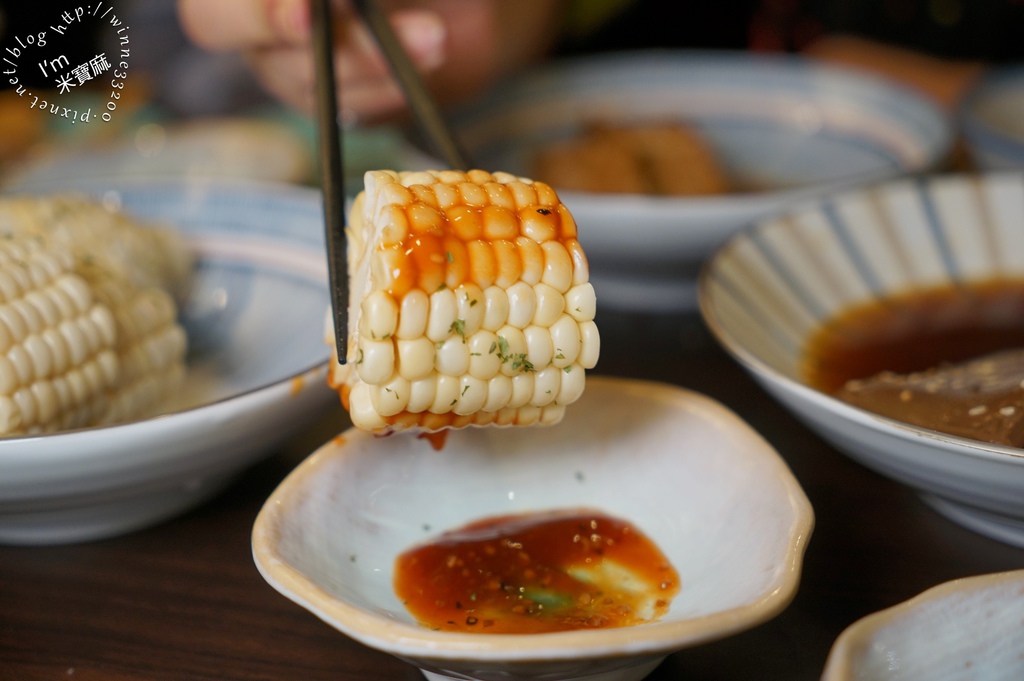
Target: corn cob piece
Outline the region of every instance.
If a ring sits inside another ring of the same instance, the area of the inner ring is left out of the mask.
[[[179,303],[184,297],[191,279],[193,259],[180,236],[173,229],[157,224],[140,225],[138,221],[122,211],[116,198],[100,203],[76,194],[59,194],[43,197],[8,197],[0,202],[0,235],[32,235],[63,246],[70,251],[77,261],[122,278],[137,289],[159,288],[169,292]]]
[[[185,332],[177,323],[177,302],[164,286],[183,290],[182,274],[188,253],[166,233],[156,238],[124,216],[112,218],[106,209],[81,199],[20,198],[0,201],[0,437],[40,434],[87,426],[120,423],[155,413],[184,381]],[[164,248],[139,257],[161,259],[161,269],[144,273],[131,258],[132,250]],[[98,242],[96,229],[104,224],[117,226]]]
[[[430,432],[473,426],[545,425],[560,422],[566,406],[578,400],[585,387],[585,370],[595,367],[600,349],[595,296],[573,218],[549,185],[504,173],[473,171],[366,172],[364,189],[354,201],[347,229],[350,296],[346,363],[333,362],[328,382],[339,392],[356,428],[382,433],[413,429]],[[333,329],[328,323],[326,339],[334,348]]]

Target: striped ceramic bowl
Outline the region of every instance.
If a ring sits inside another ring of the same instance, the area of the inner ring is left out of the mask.
[[[1024,102],[1024,65],[1012,65],[994,69],[981,78],[964,98],[957,113],[957,121],[962,131],[970,159],[976,167],[984,171],[1024,169],[1024,118],[1020,115]]]
[[[809,386],[798,368],[808,339],[829,318],[852,305],[896,293],[977,280],[1024,278],[1024,174],[994,174],[975,176],[959,175],[892,181],[798,207],[783,216],[764,221],[735,236],[710,259],[700,276],[699,297],[701,312],[713,334],[764,388],[816,432],[854,460],[919,491],[927,503],[957,522],[992,537],[1024,547],[1024,450],[974,441],[900,423],[854,407]]]

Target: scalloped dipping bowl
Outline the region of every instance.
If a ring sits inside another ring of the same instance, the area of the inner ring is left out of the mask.
[[[556,189],[579,224],[600,306],[658,312],[696,309],[696,278],[702,262],[733,233],[750,223],[789,208],[794,201],[815,197],[837,189],[931,169],[945,159],[951,145],[952,127],[948,117],[928,100],[895,83],[855,71],[794,56],[775,56],[746,53],[665,50],[601,55],[554,62],[509,83],[453,118],[457,132],[475,166],[530,176],[531,156],[542,146],[577,135],[588,122],[632,123],[684,121],[704,138],[735,183],[761,189],[718,196],[673,197],[632,194],[591,193]]]
[[[136,216],[176,226],[198,256],[192,291],[181,307],[181,321],[190,338],[186,380],[181,397],[166,415],[116,426],[88,428],[49,435],[0,439],[0,544],[53,544],[106,538],[146,527],[188,510],[215,495],[244,470],[339,402],[336,394],[325,385],[330,350],[323,342],[324,318],[329,305],[321,204],[318,192],[284,185],[211,180],[165,181],[96,180],[73,187]]]
[[[967,281],[1024,278],[1024,176],[1016,173],[978,175],[955,175],[892,182],[814,202],[781,217],[767,220],[733,237],[707,264],[700,282],[701,314],[720,343],[762,386],[807,425],[842,452],[869,468],[915,489],[929,505],[960,524],[994,538],[1024,547],[1024,450],[954,436],[902,423],[862,410],[806,385],[798,369],[806,342],[823,323],[850,306],[897,293]]]
[[[1014,681],[1024,678],[1024,638],[1021,634],[1021,623],[1024,619],[1024,569],[962,578],[938,585],[905,602],[862,618],[842,632],[831,649],[821,681],[900,681],[914,679],[934,681],[968,681],[979,679]]]
[[[595,377],[560,425],[544,428],[474,428],[449,432],[440,452],[426,440],[404,432],[382,438],[351,429],[321,448],[295,469],[269,498],[255,521],[252,541],[255,563],[270,585],[347,636],[419,666],[430,679],[635,681],[647,676],[669,653],[743,631],[774,617],[788,605],[796,591],[814,514],[801,488],[779,455],[737,416],[709,398],[670,385]],[[537,634],[478,634],[437,631],[419,625],[401,603],[393,588],[394,561],[400,553],[436,534],[489,516],[588,507],[632,523],[663,551],[680,575],[682,587],[663,619],[631,627]]]

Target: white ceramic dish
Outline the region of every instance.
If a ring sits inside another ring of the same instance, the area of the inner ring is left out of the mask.
[[[958,119],[971,161],[979,170],[1024,170],[1024,123],[1020,115],[1024,102],[1024,68],[1017,65],[997,68],[982,77],[967,94],[959,107]]]
[[[76,182],[84,177],[155,178],[231,178],[294,183],[305,181],[312,177],[315,162],[311,148],[299,132],[283,120],[232,118],[210,118],[182,123],[144,123],[113,141],[97,134],[98,140],[83,135],[80,141],[58,138],[57,142],[39,147],[14,167],[6,170],[3,181],[7,187]]]
[[[664,384],[596,377],[562,423],[551,428],[477,428],[450,432],[443,450],[435,451],[427,440],[403,433],[381,439],[353,429],[319,449],[286,478],[265,504],[253,528],[253,552],[258,569],[273,587],[351,638],[420,666],[430,677],[511,681],[529,678],[625,681],[643,678],[670,652],[746,630],[782,612],[795,594],[814,513],[800,487],[779,455],[737,416],[707,397]],[[682,588],[663,620],[632,627],[531,635],[454,633],[430,630],[415,623],[392,589],[393,562],[399,553],[437,533],[488,516],[575,507],[592,507],[633,523],[659,546],[680,573]]]
[[[769,187],[762,191],[715,197],[677,198],[559,191],[561,198],[576,218],[601,306],[659,311],[695,308],[695,282],[700,263],[737,229],[790,206],[795,201],[842,187],[932,168],[946,156],[951,140],[951,123],[934,105],[903,87],[860,73],[797,58],[723,52],[655,51],[604,55],[553,64],[508,84],[454,118],[458,134],[476,166],[528,175],[531,153],[540,145],[576,134],[586,122],[596,120],[624,123],[681,118],[695,125],[733,176],[747,185]]]
[[[219,491],[237,474],[338,401],[326,384],[328,349],[321,340],[325,314],[329,306],[320,201],[315,191],[275,185],[231,182],[124,182],[96,182],[90,191],[139,216],[175,224],[199,255],[194,290],[182,309],[182,319],[190,338],[189,368],[184,396],[174,413],[129,424],[42,436],[0,440],[0,543],[45,544],[109,537],[143,527],[189,509]]]
[[[1024,638],[1021,634],[1021,623],[1024,619],[1024,570],[962,578],[936,586],[907,601],[863,618],[841,632],[829,654],[821,681],[906,681],[920,679],[932,681],[972,681],[978,679],[993,681],[1015,681],[1024,677]]]
[[[929,504],[959,523],[997,539],[1024,546],[1024,450],[980,442],[911,426],[864,411],[805,385],[797,367],[806,341],[818,326],[847,306],[892,293],[974,280],[1024,277],[1024,225],[1020,214],[1024,199],[1024,176],[1010,173],[979,176],[942,176],[924,180],[897,181],[816,202],[736,235],[710,260],[701,277],[700,300],[702,315],[719,341],[771,394],[835,447],[866,466],[916,489]]]

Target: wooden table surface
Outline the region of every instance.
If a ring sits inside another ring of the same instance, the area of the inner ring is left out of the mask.
[[[258,574],[250,554],[250,532],[256,513],[278,482],[311,451],[349,423],[339,408],[274,455],[253,466],[220,496],[179,518],[123,537],[76,545],[49,547],[0,547],[0,680],[209,681],[381,681],[422,678],[415,668],[348,639],[273,590]],[[801,584],[795,599],[781,615],[743,634],[671,655],[648,679],[654,681],[673,679],[730,681],[818,679],[835,636],[858,618],[909,598],[930,587],[955,578],[1024,567],[1024,551],[969,532],[931,511],[909,490],[858,465],[831,448],[768,397],[714,341],[697,315],[633,316],[601,310],[602,356],[596,373],[658,380],[691,388],[715,398],[738,413],[779,451],[803,486],[816,512],[816,525],[807,550]]]

